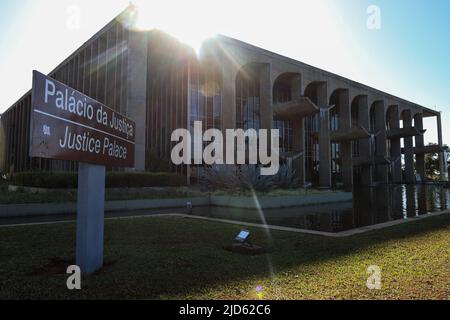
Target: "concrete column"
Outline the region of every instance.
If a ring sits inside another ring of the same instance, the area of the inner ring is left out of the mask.
[[[438,155],[439,159],[439,161],[440,179],[443,181],[448,181],[448,172],[446,160],[444,152],[440,152]],[[443,145],[442,132],[441,113],[437,116],[437,120],[438,140],[438,144],[441,148]]]
[[[305,118],[300,118],[293,121],[293,147],[295,151],[300,150],[305,152],[305,143],[304,145],[305,137]],[[299,177],[301,185],[304,185],[306,180],[305,175],[305,157],[303,154],[300,158],[294,160],[293,167],[295,168],[297,176]]]
[[[385,108],[384,101],[375,102],[376,131],[380,132],[376,138],[376,157],[387,157],[387,138],[386,123]],[[388,165],[376,165],[376,175],[378,182],[386,184],[388,183]]]
[[[392,190],[393,196],[392,194],[393,199],[392,210],[391,220],[395,220],[403,218],[403,204],[404,206],[403,199],[403,186],[395,186],[391,188],[393,189]]]
[[[447,205],[447,190],[443,188],[442,188],[439,193],[440,197],[440,210],[443,211],[449,209]]]
[[[327,83],[322,83],[318,85],[317,92],[317,101],[320,108],[319,135],[319,186],[322,188],[331,188],[331,160],[330,139],[329,116],[329,109],[327,95]]]
[[[417,215],[416,210],[416,186],[407,186],[406,191],[406,204],[407,212],[406,217],[414,217]]]
[[[260,117],[261,129],[265,129],[269,130],[273,128],[273,120],[272,97],[271,72],[271,66],[268,64],[263,64],[260,69]]]
[[[391,166],[392,174],[392,182],[399,184],[402,182],[402,174],[401,151],[401,145],[400,138],[390,140],[391,144],[390,157],[393,162]],[[396,129],[400,128],[399,109],[398,105],[390,108],[389,117],[390,129]]]
[[[416,170],[417,174],[419,174],[423,182],[426,178],[425,171],[425,155],[423,154],[416,154]],[[424,129],[423,128],[423,117],[420,113],[414,117],[414,127],[420,130]],[[420,136],[415,136],[415,146],[418,147],[423,147],[424,145],[424,136],[422,135],[418,135]]]
[[[361,126],[367,130],[370,130],[370,116],[368,102],[368,96],[363,96],[358,99],[358,113],[359,117],[358,122]],[[372,169],[370,165],[368,166],[363,166],[361,172],[361,182],[363,185],[370,186],[372,185]],[[370,151],[370,139],[369,138],[360,140],[360,156],[364,158],[368,158],[371,156]]]
[[[405,167],[405,182],[411,184],[415,183],[414,166],[414,158],[413,141],[413,137],[405,137],[404,140]],[[412,122],[411,111],[409,110],[404,112],[403,113],[403,127],[406,128],[412,127]]]
[[[305,118],[297,118],[293,120],[293,147],[295,151],[301,151],[305,152]],[[305,156],[303,155],[294,161],[293,165],[300,180],[300,184],[304,185],[306,180],[305,175]],[[294,100],[301,97],[301,75],[295,75],[292,79],[291,86],[291,90],[292,100]]]
[[[147,76],[147,56],[148,42],[147,33],[144,32],[130,31],[128,42],[127,91],[127,116],[133,120],[136,124],[135,141],[135,171],[145,171],[146,153],[146,120]]]
[[[422,215],[427,214],[427,203],[426,190],[424,186],[420,185],[418,185],[417,188],[417,211],[418,215]]]
[[[346,141],[341,143],[340,158],[341,156],[341,167],[342,181],[345,187],[351,187],[353,184],[353,173],[352,154],[351,141]],[[339,93],[338,101],[339,105],[340,115],[339,119],[340,123],[340,129],[349,130],[351,127],[351,107],[349,99],[349,94],[348,90],[344,90]]]

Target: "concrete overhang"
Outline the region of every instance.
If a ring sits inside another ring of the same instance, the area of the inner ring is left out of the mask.
[[[387,138],[390,139],[397,139],[402,138],[413,137],[423,135],[426,131],[427,130],[418,129],[414,127],[410,127],[406,128],[399,128],[391,129],[387,131]]]
[[[433,154],[442,152],[446,150],[444,147],[436,145],[432,145],[430,146],[414,147],[413,149],[413,153],[416,154]],[[402,147],[401,151],[403,154],[405,153],[405,149],[403,148]]]
[[[370,137],[370,134],[367,130],[360,126],[356,126],[349,129],[342,129],[335,131],[330,132],[330,140],[334,142],[342,142],[358,140],[365,139]]]
[[[371,166],[378,165],[388,165],[391,163],[389,159],[387,157],[383,156],[377,156],[373,157],[354,157],[353,160],[353,165],[356,166],[368,166],[373,165]]]
[[[274,118],[280,120],[291,120],[294,118],[301,118],[313,115],[319,112],[319,107],[312,102],[309,98],[305,97],[301,97],[294,100],[284,103],[273,104],[273,110]]]
[[[439,115],[439,112],[428,108],[422,107],[421,109],[422,111],[422,115],[424,118],[431,117],[435,117]]]

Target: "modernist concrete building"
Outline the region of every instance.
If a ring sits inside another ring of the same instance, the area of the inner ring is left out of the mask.
[[[51,72],[50,76],[94,98],[108,106],[132,118],[137,123],[136,146],[136,170],[173,170],[185,175],[193,169],[185,166],[174,167],[170,161],[170,152],[173,145],[170,141],[171,132],[178,128],[191,128],[195,120],[202,120],[204,128],[280,128],[282,133],[281,145],[287,156],[302,154],[293,163],[301,180],[326,188],[338,181],[346,185],[384,183],[414,183],[417,175],[425,176],[424,157],[426,153],[439,153],[442,180],[446,178],[442,142],[441,116],[438,112],[306,64],[224,36],[218,36],[205,42],[199,56],[191,49],[161,31],[142,31],[132,28],[137,9],[130,6]],[[2,172],[40,170],[77,170],[76,163],[28,157],[31,92],[28,92],[3,114],[0,125],[1,167]],[[439,141],[436,147],[424,146],[423,133],[423,121],[424,117],[435,117]]]

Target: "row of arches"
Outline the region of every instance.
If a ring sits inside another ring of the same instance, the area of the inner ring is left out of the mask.
[[[402,167],[401,160],[402,155],[400,138],[390,140],[386,134],[392,129],[399,129],[416,126],[423,128],[421,112],[403,105],[391,105],[383,99],[376,100],[368,95],[351,93],[349,88],[334,88],[332,92],[328,92],[329,86],[326,81],[312,81],[302,87],[302,74],[293,72],[286,72],[278,75],[270,84],[271,90],[270,95],[272,105],[287,103],[301,97],[307,98],[321,110],[317,113],[304,118],[282,119],[273,118],[273,128],[280,128],[281,140],[280,144],[284,151],[293,151],[295,142],[299,137],[293,136],[296,122],[302,122],[303,133],[299,145],[303,148],[304,154],[303,159],[305,180],[327,185],[327,179],[331,182],[351,183],[358,182],[370,184],[378,179],[382,182],[389,180],[393,181],[402,179],[394,176],[401,174]],[[251,63],[240,69],[236,76],[236,127],[261,129],[261,76],[262,64]],[[328,137],[328,141],[322,142],[320,137],[324,130],[328,132],[338,132],[352,129],[361,128],[367,131],[369,135],[365,138],[348,141],[334,141]],[[355,170],[350,169],[350,178],[345,179],[342,174],[346,169],[343,164],[349,164],[353,167],[351,158],[366,157],[375,159],[362,161],[362,166],[355,165]],[[328,178],[321,179],[321,164],[329,167]],[[420,137],[414,139],[409,137],[404,139],[403,145],[407,148],[412,140],[420,144]],[[345,158],[350,156],[350,163]],[[327,120],[323,121],[324,113]],[[369,174],[363,172],[370,170]]]

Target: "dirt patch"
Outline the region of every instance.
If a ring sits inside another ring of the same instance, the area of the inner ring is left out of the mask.
[[[262,247],[255,245],[245,244],[241,244],[233,243],[235,244],[228,245],[224,247],[224,251],[225,250],[235,253],[245,255],[258,255],[266,253],[266,250]]]
[[[75,265],[75,259],[52,258],[49,263],[39,267],[34,268],[29,275],[36,276],[66,276],[67,274],[66,272],[69,265]],[[113,265],[114,265],[115,261],[104,261],[103,267],[99,270],[94,273],[94,275],[100,274],[108,269]]]

